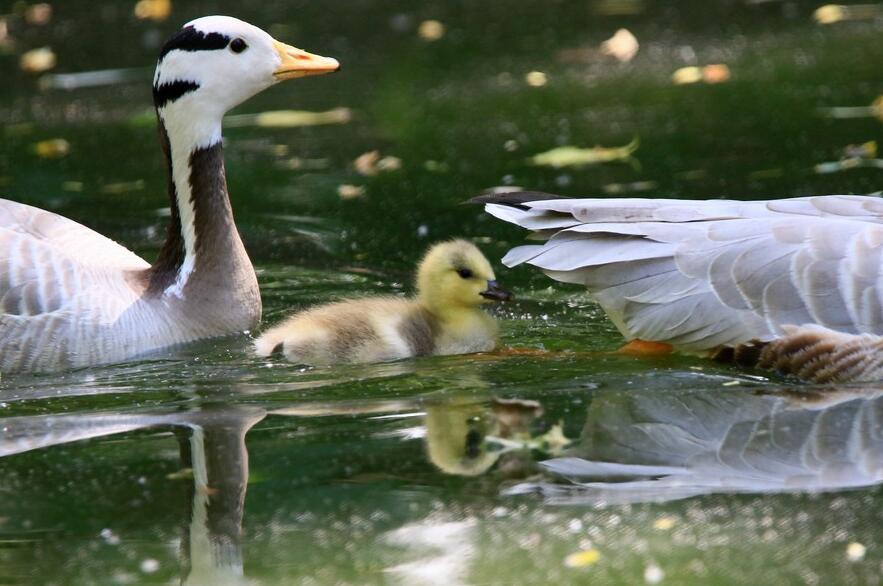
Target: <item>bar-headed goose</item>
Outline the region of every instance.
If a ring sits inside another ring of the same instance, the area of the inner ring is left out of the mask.
[[[462,354],[494,350],[498,333],[496,321],[480,307],[490,301],[511,299],[512,295],[498,286],[492,268],[479,249],[469,242],[459,239],[437,244],[431,247],[419,265],[417,273],[417,296],[411,300],[394,297],[373,297],[347,300],[323,305],[296,314],[262,334],[254,345],[259,356],[268,356],[278,350],[291,362],[314,365],[380,362],[417,356]]]
[[[154,78],[153,91],[161,144],[168,168],[171,220],[166,241],[152,266],[120,245],[75,222],[30,206],[0,199],[0,371],[46,371],[119,361],[172,345],[243,331],[255,327],[261,316],[261,302],[255,274],[235,226],[226,187],[220,123],[226,111],[279,81],[338,70],[336,60],[313,55],[278,42],[260,29],[231,17],[211,16],[191,21],[162,47]]]
[[[883,344],[875,335],[883,334],[883,199],[869,196],[823,196],[748,202],[723,200],[693,201],[666,199],[570,199],[542,193],[523,192],[475,197],[492,216],[528,229],[544,243],[513,248],[502,261],[507,266],[529,263],[559,281],[585,285],[627,339],[663,342],[688,353],[713,353],[757,341],[788,340],[792,343],[771,345],[763,356],[753,353],[762,362],[800,375],[806,360],[816,361],[810,377],[808,370],[801,375],[816,380],[864,380],[883,376],[883,368],[873,355]],[[850,351],[834,351],[848,342]],[[821,369],[821,360],[832,368]]]

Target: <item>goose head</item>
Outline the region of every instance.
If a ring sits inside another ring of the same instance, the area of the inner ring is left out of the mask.
[[[226,112],[254,95],[283,80],[332,72],[339,69],[339,63],[335,59],[318,56],[277,41],[266,32],[250,24],[228,16],[208,16],[191,21],[169,39],[161,50],[155,74],[153,87],[155,104],[161,115],[173,110],[183,111],[186,116],[198,113],[200,118],[211,117],[219,120]]]
[[[477,247],[467,241],[458,239],[434,245],[427,253],[419,265],[417,276],[418,297],[431,309],[439,313],[478,306],[491,301],[505,301],[513,298],[511,293],[499,287],[491,265]]]

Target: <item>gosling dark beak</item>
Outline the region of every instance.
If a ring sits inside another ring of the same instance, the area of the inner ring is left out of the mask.
[[[511,301],[514,297],[512,293],[499,287],[497,281],[493,280],[489,280],[487,283],[487,289],[479,294],[487,299],[498,301]]]

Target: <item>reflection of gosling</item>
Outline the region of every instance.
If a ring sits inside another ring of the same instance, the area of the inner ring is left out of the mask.
[[[416,356],[459,354],[492,350],[496,346],[497,328],[495,320],[479,307],[490,300],[509,300],[512,294],[498,287],[491,265],[475,246],[463,240],[454,240],[434,245],[420,263],[417,275],[417,296],[413,299],[382,297],[349,300],[320,306],[295,315],[261,335],[255,343],[257,353],[263,357],[280,350],[291,362],[306,364],[358,363],[386,361]]]

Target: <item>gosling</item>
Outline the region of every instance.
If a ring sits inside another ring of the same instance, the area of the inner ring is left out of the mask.
[[[494,350],[499,332],[496,321],[480,307],[492,301],[509,301],[513,295],[498,286],[492,267],[476,246],[464,240],[457,239],[433,245],[419,264],[416,281],[417,293],[414,298],[374,297],[347,300],[323,305],[298,313],[262,334],[254,343],[258,356],[268,356],[279,351],[290,361],[298,364],[317,365],[382,362],[419,356],[463,354]]]

